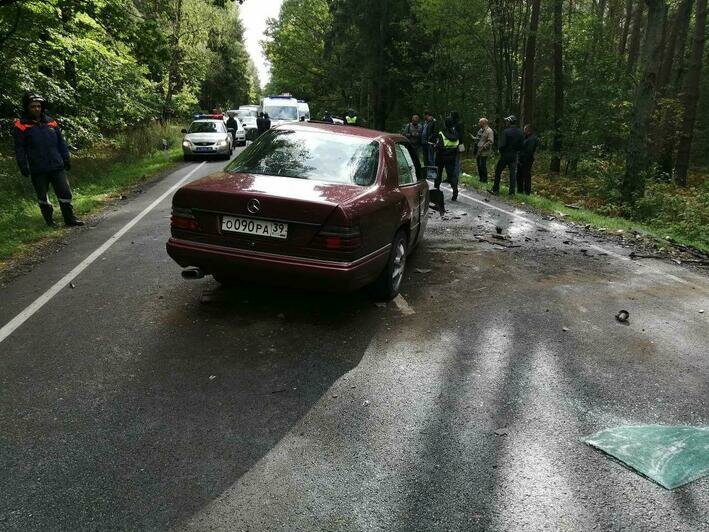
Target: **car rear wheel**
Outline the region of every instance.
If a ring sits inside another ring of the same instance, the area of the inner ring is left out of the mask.
[[[398,231],[392,242],[392,246],[387,264],[378,278],[371,286],[372,295],[377,299],[387,301],[395,298],[399,293],[405,270],[408,248],[408,241],[405,231]]]

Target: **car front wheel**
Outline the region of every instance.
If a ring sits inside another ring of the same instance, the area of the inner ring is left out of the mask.
[[[392,242],[392,246],[387,264],[378,278],[371,287],[373,296],[377,299],[387,301],[395,298],[399,293],[405,271],[408,248],[408,240],[404,230],[397,232]]]

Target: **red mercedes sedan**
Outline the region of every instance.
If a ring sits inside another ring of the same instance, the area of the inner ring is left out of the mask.
[[[370,285],[376,297],[389,300],[399,293],[408,254],[422,239],[427,221],[428,185],[414,149],[404,137],[363,128],[300,122],[277,127],[263,134],[222,171],[183,186],[174,194],[171,221],[171,237],[167,243],[167,252],[184,270],[183,277],[198,278],[211,274],[220,284],[254,280],[326,290],[353,290]]]

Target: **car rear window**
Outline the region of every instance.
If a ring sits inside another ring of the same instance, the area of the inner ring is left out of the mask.
[[[245,150],[227,167],[227,171],[234,172],[280,176],[366,186],[373,184],[377,173],[379,153],[379,143],[357,137],[331,134],[319,131],[297,131],[276,129],[267,131]]]
[[[223,132],[223,124],[216,122],[201,121],[199,122],[193,122],[190,127],[189,133],[202,133]]]
[[[268,114],[271,120],[294,120],[294,121],[298,119],[298,110],[296,106],[284,106],[270,105],[268,106],[264,106],[264,113]]]

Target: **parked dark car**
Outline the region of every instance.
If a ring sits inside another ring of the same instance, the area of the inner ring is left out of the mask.
[[[378,298],[390,299],[398,295],[408,254],[421,240],[426,227],[428,204],[428,185],[414,150],[403,136],[360,128],[302,122],[279,126],[263,134],[222,171],[181,187],[174,196],[168,254],[185,269],[184,277],[201,277],[208,273],[221,283],[255,280],[329,290],[353,290],[370,285]]]

